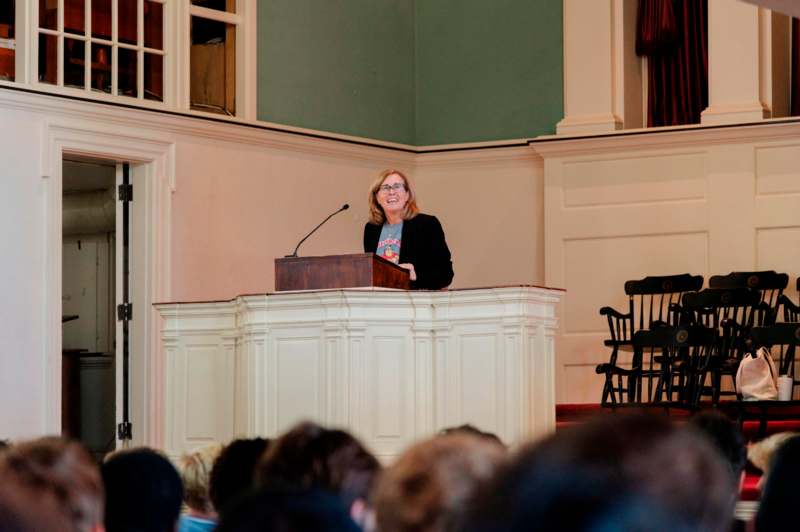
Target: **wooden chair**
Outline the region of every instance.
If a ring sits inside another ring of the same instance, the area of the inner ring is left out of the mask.
[[[646,330],[665,325],[677,325],[680,321],[680,300],[684,293],[699,290],[703,284],[703,277],[686,274],[666,276],[650,276],[640,280],[631,280],[626,282],[624,287],[628,300],[627,312],[621,312],[610,307],[602,307],[599,313],[607,318],[610,336],[603,344],[612,349],[608,362],[597,366],[596,373],[604,375],[605,380],[601,404],[608,405],[634,401],[635,391],[629,386],[633,383],[630,370],[620,366],[618,358],[621,350],[629,351],[633,349],[632,339],[636,331]],[[657,363],[657,360],[648,360],[648,364]]]
[[[717,338],[716,331],[701,325],[683,325],[679,326],[665,326],[652,329],[638,331],[633,338],[634,353],[632,375],[635,402],[661,404],[667,406],[678,406],[696,409],[702,394],[704,380],[714,357]],[[647,361],[659,357],[660,363],[656,365],[649,365]],[[655,385],[648,385],[645,391],[643,381],[655,381]]]
[[[765,314],[771,311],[768,305],[761,302],[761,294],[756,290],[745,288],[724,289],[720,288],[709,288],[704,290],[685,294],[682,299],[683,312],[691,318],[692,323],[705,326],[715,331],[717,335],[715,358],[710,362],[707,372],[711,378],[710,386],[701,390],[701,395],[711,395],[713,404],[718,404],[721,395],[735,395],[735,377],[739,362],[748,348],[746,341],[747,334],[753,326],[766,320]],[[722,391],[722,377],[728,375],[733,383],[733,391]]]
[[[782,317],[784,322],[796,323],[800,321],[800,305],[796,304],[786,295],[782,294],[779,299],[778,305],[783,309]],[[799,278],[798,276],[796,288],[800,295],[800,276]],[[799,294],[799,301],[800,303],[800,296]]]
[[[793,387],[800,383],[795,374],[795,361],[797,349],[800,344],[800,323],[778,323],[767,327],[754,327],[750,332],[753,348],[765,347],[769,350],[777,366],[779,375],[787,375],[793,378]]]
[[[778,373],[793,376],[792,392],[799,383],[795,374],[795,359],[800,343],[800,323],[778,323],[764,327],[755,327],[750,331],[749,336],[754,349],[765,347],[769,349],[778,369]],[[769,419],[799,419],[796,409],[797,401],[785,402],[771,400],[755,401],[738,400],[730,403],[729,411],[735,415],[738,420],[740,427],[746,419],[755,419],[759,421],[757,437],[762,438],[766,436]]]
[[[709,288],[728,289],[746,288],[757,290],[760,295],[760,302],[771,309],[771,312],[760,313],[759,317],[765,322],[754,324],[760,326],[770,325],[777,320],[779,301],[789,281],[789,276],[784,273],[778,273],[773,270],[764,271],[732,272],[726,275],[716,275],[709,278]]]

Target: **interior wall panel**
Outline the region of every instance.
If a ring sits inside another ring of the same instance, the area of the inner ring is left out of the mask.
[[[549,145],[537,150],[543,155],[545,174],[545,283],[567,289],[559,314],[561,321],[556,340],[557,403],[599,403],[604,377],[595,373],[596,364],[607,361],[611,351],[602,344],[609,334],[607,323],[598,313],[603,305],[625,310],[624,281],[654,275],[689,273],[708,276],[738,270],[773,269],[790,274],[789,295],[796,299],[794,286],[800,267],[800,131],[795,126],[780,138],[766,131],[759,139],[750,131],[732,138],[730,132],[708,131],[689,134],[654,136],[645,139],[589,139],[564,143],[563,150]],[[624,365],[631,356],[623,352],[621,358]]]
[[[564,242],[564,280],[569,288],[564,300],[561,330],[564,335],[576,333],[605,333],[608,329],[605,318],[599,315],[599,309],[603,306],[610,306],[624,312],[628,303],[623,290],[625,280],[639,278],[644,271],[651,275],[666,275],[686,272],[703,274],[707,273],[708,257],[708,233],[696,233],[635,236],[612,238],[569,240]]]
[[[655,155],[621,158],[606,158],[582,160],[564,163],[563,172],[564,208],[597,205],[619,205],[631,203],[673,201],[691,199],[704,199],[706,192],[705,169],[705,155],[702,151],[668,156]]]
[[[756,164],[757,194],[764,195],[790,193],[800,193],[800,144],[788,145],[756,148]]]
[[[405,345],[404,337],[396,338],[376,338],[373,343],[372,359],[375,385],[372,404],[377,407],[373,412],[374,417],[375,437],[380,438],[398,438],[403,432],[404,421],[401,416],[384,415],[388,412],[399,412],[403,410],[402,406],[409,398],[405,397],[403,385],[408,376],[405,361]]]
[[[186,394],[185,402],[200,411],[208,414],[201,416],[190,416],[185,419],[186,427],[186,440],[195,443],[205,441],[214,442],[219,436],[214,422],[220,418],[222,406],[227,403],[224,391],[218,385],[220,381],[213,377],[219,369],[217,361],[218,352],[215,346],[186,346],[186,382],[185,386]]]
[[[326,381],[321,363],[322,357],[319,337],[305,337],[303,338],[282,338],[277,340],[276,345],[277,366],[276,370],[277,382],[277,425],[278,432],[285,430],[296,423],[310,418],[325,419],[325,410],[322,400],[326,392],[323,385]]]
[[[800,302],[796,288],[796,280],[800,275],[800,219],[795,227],[780,227],[757,230],[757,269],[772,269],[789,274],[790,280],[789,285],[785,293],[796,303]],[[796,214],[800,218],[800,211]]]
[[[498,414],[500,409],[498,404],[502,397],[503,383],[501,379],[503,373],[500,365],[502,361],[497,348],[498,338],[496,334],[481,334],[479,335],[461,335],[460,340],[460,352],[459,368],[461,388],[461,398],[459,402],[462,406],[461,419],[465,420],[474,425],[496,433],[502,428]]]

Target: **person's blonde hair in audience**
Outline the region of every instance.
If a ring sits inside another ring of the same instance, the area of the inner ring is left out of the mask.
[[[800,493],[797,488],[797,480],[800,475],[800,438],[796,434],[786,439],[778,446],[771,460],[769,468],[769,474],[762,490],[758,510],[755,521],[755,532],[779,532],[794,529],[792,523],[796,521],[797,509],[800,504]]]
[[[780,446],[788,440],[794,437],[800,436],[800,433],[792,432],[781,432],[769,436],[756,443],[752,444],[748,450],[748,460],[766,476],[770,468],[772,459]]]
[[[502,445],[487,438],[463,432],[458,432],[434,437],[414,445],[403,453],[396,462],[386,469],[380,478],[373,497],[378,529],[382,532],[435,532],[455,530],[460,526],[464,511],[479,485],[491,478],[506,458],[506,451]]]
[[[184,488],[184,502],[192,510],[205,514],[213,514],[215,510],[209,496],[209,479],[214,463],[222,448],[222,444],[214,443],[182,455],[179,460],[179,470]]]
[[[46,437],[10,446],[0,454],[0,483],[6,486],[16,486],[19,492],[26,492],[44,512],[49,506],[56,510],[62,522],[61,529],[79,532],[91,532],[103,529],[104,494],[100,471],[87,450],[79,443],[59,437]]]
[[[209,493],[210,478],[214,463],[222,448],[222,444],[214,443],[200,448],[181,456],[178,462],[178,468],[184,488],[184,513],[179,517],[178,532],[183,532],[205,530],[209,531],[215,529],[218,516],[212,502]]]

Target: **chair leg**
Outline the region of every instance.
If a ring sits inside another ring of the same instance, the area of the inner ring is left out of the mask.
[[[609,388],[609,378],[607,373],[605,376],[603,389],[601,401],[601,406],[606,405],[610,391]]]
[[[718,369],[712,372],[712,404],[717,405],[719,402],[721,390],[721,373]]]

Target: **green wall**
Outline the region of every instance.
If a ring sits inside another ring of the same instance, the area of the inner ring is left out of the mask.
[[[563,117],[562,64],[562,1],[553,0],[421,0],[416,3],[416,144],[423,145],[520,138],[554,133],[556,123]]]
[[[260,0],[258,18],[259,120],[416,145],[428,145],[522,138],[552,133],[563,115],[562,78],[562,2],[558,0]]]
[[[258,0],[258,119],[277,123],[410,144],[414,144],[414,14],[412,0]]]

